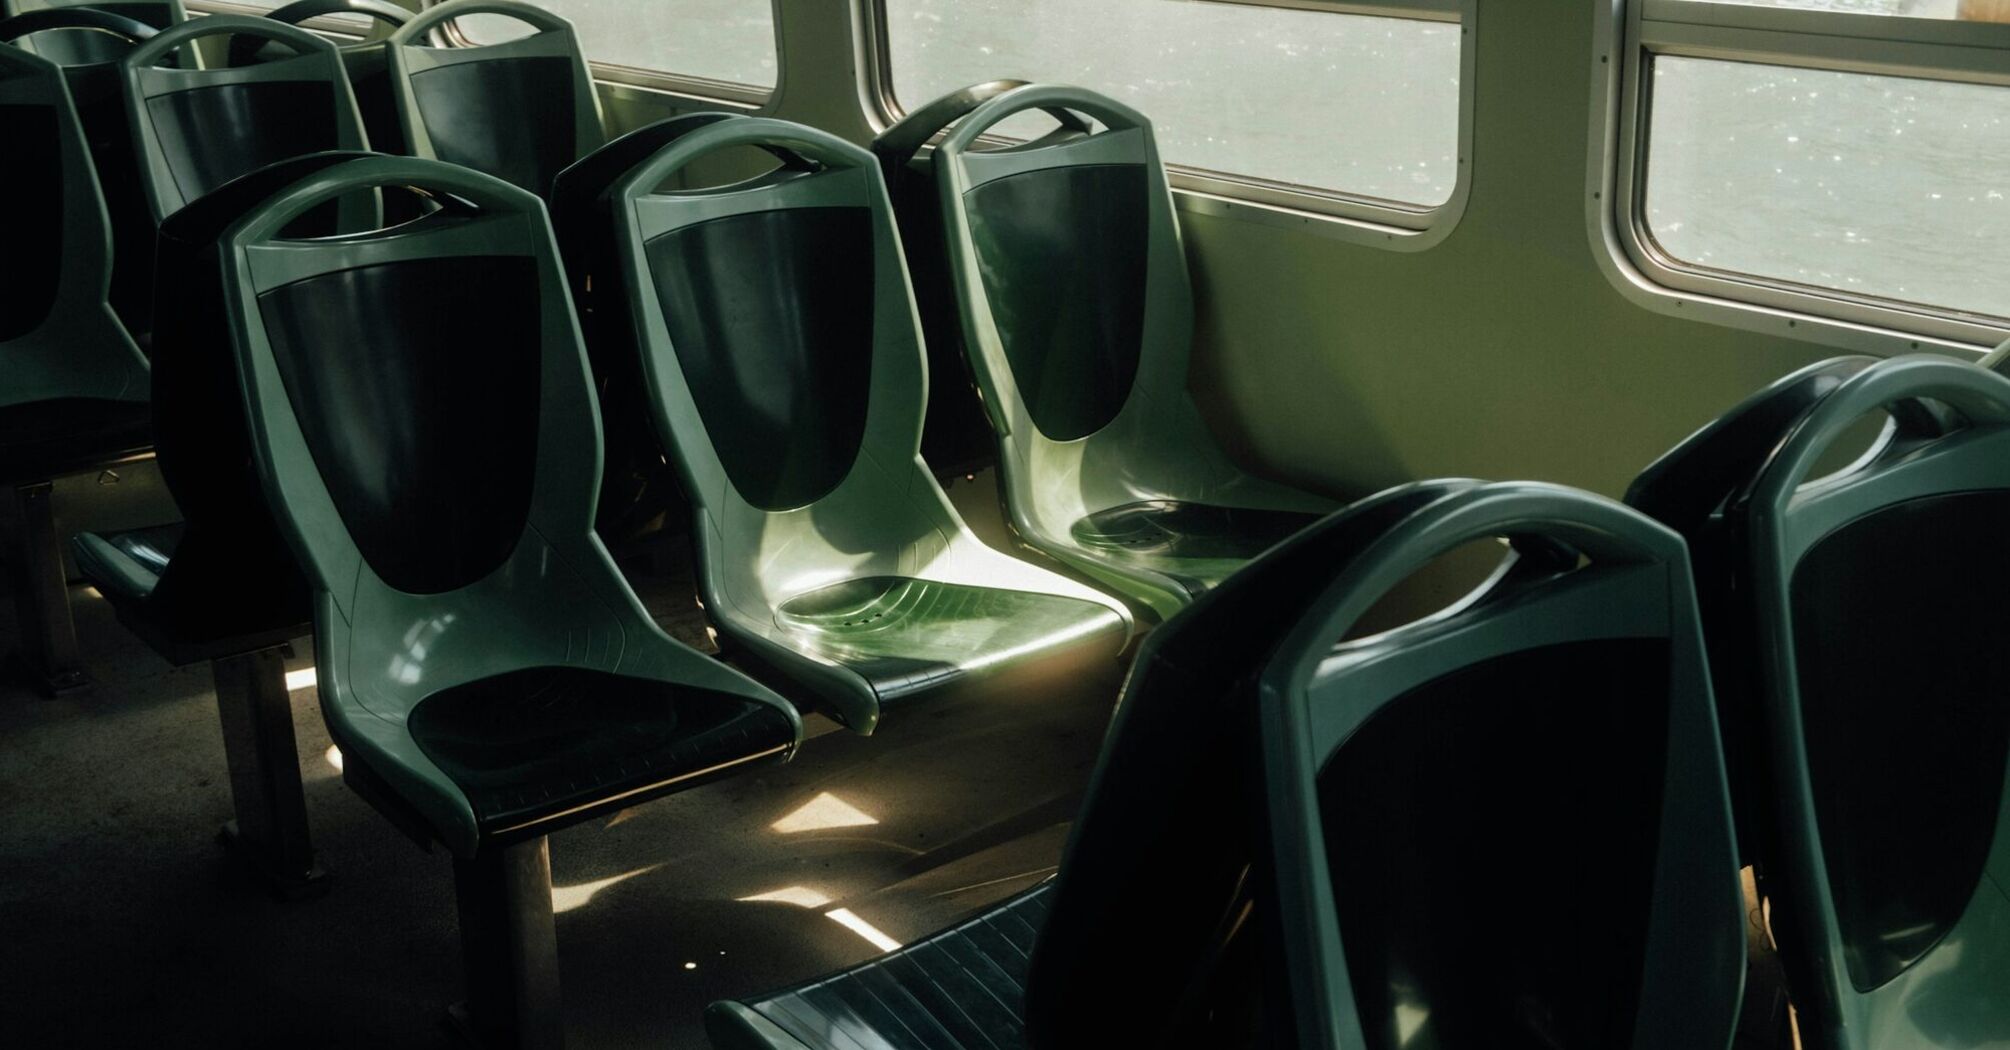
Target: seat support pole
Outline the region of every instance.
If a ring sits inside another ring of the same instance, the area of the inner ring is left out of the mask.
[[[15,576],[13,584],[23,659],[36,684],[48,695],[55,696],[87,689],[91,683],[84,674],[70,604],[66,574],[54,514],[51,482],[40,481],[14,487],[6,510],[14,545]]]
[[[324,880],[311,843],[282,648],[275,647],[220,658],[211,663],[236,816],[225,828],[221,837],[227,847],[265,880],[276,895],[291,900],[321,891]]]
[[[468,999],[451,1010],[453,1022],[464,1038],[487,1050],[561,1050],[564,1036],[547,837],[540,836],[514,845],[484,850],[472,860],[454,859],[454,869]]]

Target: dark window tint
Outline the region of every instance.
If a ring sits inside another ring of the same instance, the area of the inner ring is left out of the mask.
[[[1036,426],[1052,440],[1073,440],[1095,432],[1115,417],[1127,399],[1138,369],[1144,310],[1149,232],[1146,171],[1139,165],[1061,166],[986,182],[967,194],[970,225],[986,294],[1013,376]]]
[[[411,87],[435,154],[441,159],[491,174],[539,195],[547,194],[554,176],[576,159],[576,87],[572,60],[563,56],[467,60],[414,74]]]
[[[330,83],[316,81],[268,81],[202,87],[149,98],[148,109],[166,163],[185,202],[196,199],[225,182],[279,160],[339,148],[334,94]]]
[[[1369,1046],[1378,1050],[1609,1050],[1630,1045],[1643,967],[1658,843],[1666,744],[1668,647],[1659,639],[1572,643],[1505,655],[1434,680],[1382,708],[1328,760],[1318,786],[1328,857],[1352,987]]]
[[[419,259],[334,272],[289,284],[260,296],[266,333],[317,467],[355,544],[376,573],[390,586],[411,593],[438,593],[472,584],[501,565],[514,549],[527,521],[535,475],[541,364],[540,292],[534,260],[523,255]]]
[[[0,199],[12,204],[5,254],[5,278],[0,280],[0,340],[17,338],[39,328],[52,309],[61,273],[64,249],[62,156],[55,110],[49,105],[0,105],[0,140],[10,144],[9,155],[0,165]]]
[[[647,243],[647,256],[671,339],[711,441],[740,496],[756,506],[772,510],[803,506],[832,491],[850,471],[864,433],[872,367],[875,259],[870,210],[858,207],[820,207],[749,213],[705,222],[662,235]]]
[[[1859,519],[1825,537],[1800,561],[1793,578],[1794,653],[1818,829],[1851,980],[1860,991],[1880,987],[1924,956],[1957,921],[1976,891],[1996,830],[2010,740],[2010,649],[2002,644],[1998,619],[2001,596],[2010,590],[2010,492],[1977,492],[1914,500]]]

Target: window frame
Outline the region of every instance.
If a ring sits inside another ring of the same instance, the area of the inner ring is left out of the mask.
[[[1652,62],[1660,56],[1746,62],[1837,72],[1909,77],[2010,88],[2010,24],[1759,7],[1711,0],[1626,0],[1609,40],[1618,49],[1616,105],[1612,107],[1604,177],[1593,191],[1594,203],[1608,189],[1610,206],[1600,214],[1626,271],[1620,287],[1646,296],[1655,308],[1766,331],[1786,330],[1877,352],[1921,349],[1923,345],[1970,350],[1993,346],[2010,336],[2010,320],[1700,265],[1673,256],[1657,243],[1648,224],[1646,205],[1652,114]],[[1612,54],[1601,47],[1601,64]]]
[[[1425,206],[1331,188],[1299,186],[1250,175],[1196,168],[1168,161],[1165,165],[1177,205],[1184,211],[1231,216],[1314,231],[1397,250],[1420,250],[1442,241],[1462,217],[1470,193],[1476,50],[1473,37],[1478,0],[1195,0],[1199,2],[1394,18],[1458,25],[1461,30],[1457,166],[1450,196],[1441,205]],[[887,0],[857,0],[861,27],[861,91],[874,133],[884,131],[906,115],[894,92]]]
[[[783,73],[780,15],[776,5],[770,0],[771,22],[776,63],[776,85],[764,87],[676,72],[593,60],[589,57],[588,64],[592,78],[598,82],[672,94],[701,100],[727,103],[736,107],[755,109],[767,106],[780,92]],[[482,46],[469,38],[455,20],[446,22],[442,28],[450,43],[457,48]],[[423,0],[423,7],[437,6],[447,0]]]
[[[252,17],[262,17],[287,4],[291,0],[272,0],[266,3],[251,3],[240,0],[185,0],[185,7],[190,13],[242,15]],[[318,34],[356,41],[368,39],[357,32],[358,25],[341,14],[315,17],[299,24],[299,28]],[[360,19],[367,16],[350,15],[349,19]]]

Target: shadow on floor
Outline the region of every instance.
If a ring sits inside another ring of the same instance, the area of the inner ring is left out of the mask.
[[[331,892],[317,900],[280,905],[228,865],[212,838],[232,809],[207,667],[173,670],[122,629],[101,597],[76,589],[76,621],[96,690],[49,701],[13,684],[0,685],[0,1026],[9,1045],[31,1047],[446,1047],[441,1010],[459,994],[461,968],[447,856],[422,853],[340,783],[311,685],[292,694],[308,807]],[[634,808],[553,836],[552,853],[569,1046],[703,1048],[700,1014],[710,1000],[768,989],[866,959],[880,950],[834,910],[894,941],[918,937],[1033,883],[1052,871],[1109,718],[1118,678],[1111,676],[1059,694],[905,709],[872,738],[857,738],[813,716],[810,739],[794,762]],[[680,638],[703,641],[688,580],[671,577],[641,587],[646,602]],[[311,665],[311,646],[302,639],[294,667]],[[0,649],[12,643],[12,623],[0,619]]]

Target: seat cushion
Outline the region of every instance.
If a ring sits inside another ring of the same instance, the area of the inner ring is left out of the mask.
[[[1119,505],[1082,518],[1071,527],[1071,537],[1085,548],[1104,557],[1176,578],[1194,597],[1205,592],[1249,560],[1320,519],[1320,514],[1230,507],[1183,501],[1159,500]]]
[[[854,968],[740,1004],[811,1048],[844,1047],[848,1050],[1019,1050],[1026,1045],[1022,1015],[1023,991],[1033,945],[1046,920],[1051,880],[970,920]],[[750,1032],[732,1029],[741,1024],[731,1011],[715,1006],[708,1014],[708,1033],[716,1045],[746,1045]]]
[[[86,470],[146,451],[151,445],[150,407],[146,403],[90,398],[64,398],[0,407],[0,481],[15,482],[46,480]]]
[[[183,536],[184,526],[177,524],[105,534],[81,532],[73,538],[73,550],[81,572],[102,592],[116,599],[143,600],[150,596],[164,574]]]
[[[631,804],[687,787],[749,760],[785,756],[796,735],[784,712],[742,696],[681,684],[573,667],[545,667],[517,671],[442,690],[423,699],[412,711],[407,727],[422,750],[468,797],[483,837],[532,830],[537,834],[582,819],[608,804]]]
[[[798,651],[835,661],[865,678],[883,704],[941,687],[967,676],[1029,662],[1097,643],[1109,646],[1112,657],[1125,638],[1124,624],[1114,611],[1095,602],[1049,594],[973,586],[883,575],[846,581],[792,597],[779,606],[776,619]]]

